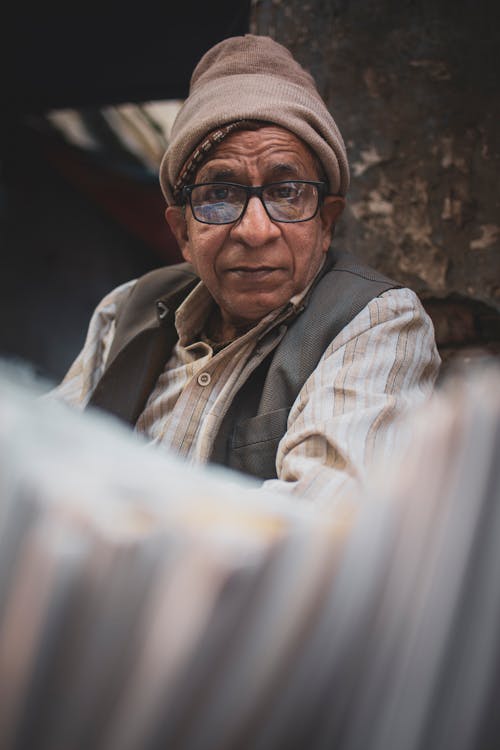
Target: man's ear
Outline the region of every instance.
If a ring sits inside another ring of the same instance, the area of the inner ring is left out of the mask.
[[[345,207],[345,199],[340,196],[335,196],[327,195],[324,199],[320,209],[320,214],[323,232],[323,249],[325,253],[330,246],[333,234],[335,224]]]
[[[191,261],[191,256],[187,228],[187,224],[184,209],[178,206],[168,206],[165,211],[165,218],[178,244],[184,259],[189,262]]]

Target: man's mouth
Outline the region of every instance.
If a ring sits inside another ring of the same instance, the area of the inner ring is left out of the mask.
[[[264,266],[254,266],[241,265],[227,269],[229,273],[238,275],[243,278],[264,278],[269,275],[278,272],[280,269],[276,267]]]

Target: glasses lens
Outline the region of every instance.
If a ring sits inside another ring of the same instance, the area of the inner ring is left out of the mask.
[[[277,221],[288,222],[304,221],[313,217],[317,211],[319,195],[317,186],[306,182],[294,181],[270,184],[263,190],[263,198],[268,212],[271,218]]]
[[[195,218],[199,221],[211,224],[222,224],[235,222],[241,214],[246,200],[245,190],[240,187],[221,183],[212,183],[194,186],[191,190],[191,205]]]

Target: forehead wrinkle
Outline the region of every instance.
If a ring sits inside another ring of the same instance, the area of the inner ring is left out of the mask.
[[[202,166],[196,179],[197,182],[217,182],[221,181],[234,182],[240,177],[240,170],[232,168],[229,166],[220,165],[208,163]],[[265,166],[266,182],[273,181],[277,181],[288,178],[304,178],[303,168],[294,163],[281,161],[277,163]]]

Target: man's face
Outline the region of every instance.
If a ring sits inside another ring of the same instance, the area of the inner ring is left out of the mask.
[[[252,196],[243,216],[236,223],[224,225],[207,225],[195,220],[188,205],[185,213],[178,207],[168,207],[166,213],[167,220],[179,244],[184,258],[192,264],[219,306],[225,328],[238,328],[257,322],[269,312],[284,305],[296,294],[304,289],[314,277],[329,246],[333,224],[343,208],[343,199],[327,196],[318,214],[311,220],[299,223],[281,223],[270,219],[258,197]],[[290,132],[276,125],[253,131],[238,131],[230,135],[215,148],[212,155],[200,168],[195,183],[222,181],[254,186],[290,179],[315,180],[319,178],[314,157],[306,145]]]

